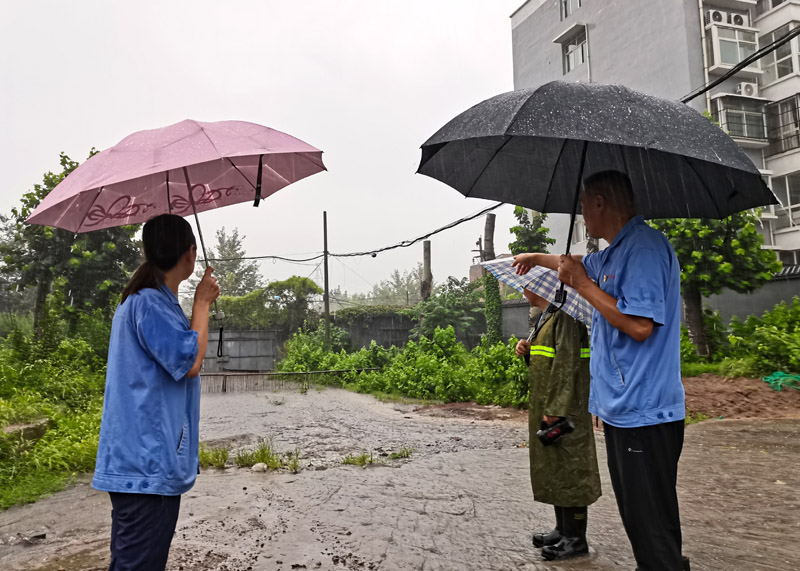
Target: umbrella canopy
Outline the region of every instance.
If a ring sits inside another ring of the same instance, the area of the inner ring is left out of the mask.
[[[558,278],[558,272],[539,266],[533,267],[528,273],[521,275],[516,274],[515,268],[511,266],[512,260],[508,258],[502,258],[480,263],[481,265],[499,280],[519,291],[528,290],[540,296],[552,304],[561,304],[556,299],[556,294],[562,285]],[[590,327],[593,313],[593,309],[589,302],[570,287],[564,286],[567,292],[566,300],[560,308],[561,310]]]
[[[424,143],[418,172],[445,182],[466,196],[491,199],[528,207],[540,212],[579,213],[578,197],[582,180],[595,172],[612,169],[627,173],[633,183],[636,211],[647,218],[689,217],[694,218],[723,218],[741,210],[779,203],[743,150],[716,125],[686,105],[643,94],[618,85],[556,82],[531,90],[514,91],[491,98],[458,115]]]
[[[50,192],[27,219],[29,223],[59,227],[76,233],[143,222],[159,214],[171,213],[183,216],[232,204],[266,197],[294,182],[324,170],[321,151],[285,133],[249,122],[227,121],[208,123],[186,120],[168,127],[137,132],[85,161]]]

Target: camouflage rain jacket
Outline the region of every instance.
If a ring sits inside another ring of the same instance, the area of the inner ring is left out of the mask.
[[[531,482],[535,501],[563,507],[583,507],[595,502],[601,493],[594,437],[588,405],[590,377],[589,372],[589,340],[586,326],[561,311],[545,313],[536,336],[532,341],[529,374],[530,399],[529,406],[529,443]],[[575,431],[562,437],[553,445],[545,447],[536,436],[544,415],[571,418],[575,424]]]

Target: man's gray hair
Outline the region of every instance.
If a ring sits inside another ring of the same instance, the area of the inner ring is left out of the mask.
[[[591,196],[602,196],[609,202],[619,210],[627,210],[634,211],[634,197],[632,184],[628,175],[622,172],[614,170],[607,170],[592,174],[584,180],[584,193]]]

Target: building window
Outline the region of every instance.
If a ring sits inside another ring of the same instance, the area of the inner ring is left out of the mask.
[[[778,254],[779,259],[784,266],[789,266],[798,265],[798,251],[779,251]]]
[[[794,40],[784,44],[775,50],[764,56],[761,60],[761,66],[763,73],[761,80],[762,86],[771,83],[794,72],[794,66],[792,53],[793,51],[792,47]],[[759,43],[762,48],[773,43],[773,42],[789,33],[791,26],[788,24],[770,33],[762,35],[759,39]]]
[[[574,11],[581,7],[581,0],[559,0],[560,6],[561,20],[568,18]]]
[[[774,229],[779,230],[787,228],[800,226],[800,171],[786,176],[776,177],[772,177],[772,189],[775,194],[782,203],[782,207],[776,206],[775,213],[777,217],[774,223]]]
[[[786,2],[786,0],[758,0],[756,10],[757,15],[762,14]]]
[[[758,100],[741,97],[721,97],[714,100],[712,116],[729,135],[733,137],[766,140],[765,116],[765,108],[764,103]]]
[[[767,124],[768,130],[767,135],[770,143],[766,152],[768,156],[788,151],[800,147],[800,125],[798,121],[798,113],[797,94],[781,101],[767,105]]]
[[[729,65],[736,65],[754,53],[757,48],[756,34],[753,32],[718,26],[719,63]]]
[[[585,223],[581,217],[576,219],[573,227],[572,244],[576,244],[587,241],[589,237],[586,228]]]
[[[757,232],[762,236],[763,240],[763,247],[771,247],[775,246],[775,240],[773,235],[772,226],[772,222],[768,220],[761,219],[756,227]]]
[[[570,40],[562,44],[563,62],[564,74],[568,73],[577,67],[586,62],[588,53],[587,38],[585,28],[581,28],[582,31],[575,36]]]

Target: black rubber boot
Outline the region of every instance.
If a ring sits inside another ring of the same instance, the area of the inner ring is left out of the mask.
[[[587,507],[580,507],[578,508],[562,508],[563,520],[563,535],[560,541],[555,545],[543,547],[542,552],[542,556],[547,560],[562,560],[586,554],[588,554],[588,545],[586,541],[587,515]]]
[[[534,547],[539,548],[556,544],[562,539],[563,521],[562,509],[558,506],[554,506],[554,508],[556,519],[556,527],[548,533],[534,533],[532,537],[532,543]]]

